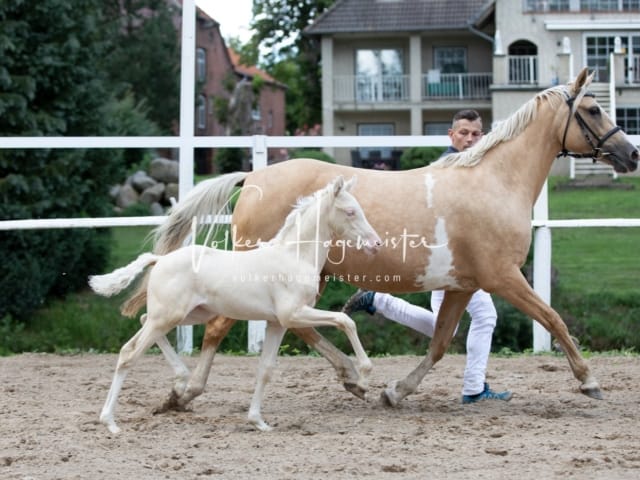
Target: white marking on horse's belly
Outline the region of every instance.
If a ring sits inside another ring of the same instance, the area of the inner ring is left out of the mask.
[[[436,221],[435,230],[435,238],[431,245],[438,245],[431,249],[429,258],[426,266],[424,275],[418,275],[415,282],[425,290],[431,290],[446,287],[458,287],[455,277],[450,274],[454,270],[453,255],[448,243],[449,239],[446,230],[445,219],[439,216]]]
[[[427,173],[425,176],[426,195],[427,207],[429,208],[433,208],[433,188],[435,185],[435,180],[431,174]]]

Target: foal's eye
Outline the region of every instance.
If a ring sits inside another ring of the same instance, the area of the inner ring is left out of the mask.
[[[350,209],[345,209],[345,213],[348,217],[352,217],[355,216],[355,209],[349,208]]]
[[[600,108],[596,106],[593,106],[588,109],[590,115],[599,115],[600,113]]]

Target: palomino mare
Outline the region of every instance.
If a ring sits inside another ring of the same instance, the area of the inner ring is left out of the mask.
[[[601,398],[599,384],[575,346],[561,317],[533,291],[520,271],[530,247],[532,207],[559,152],[588,156],[608,164],[621,173],[636,170],[639,153],[586,90],[592,79],[584,68],[574,82],[542,91],[469,150],[448,156],[429,166],[408,171],[390,172],[363,170],[304,159],[292,160],[239,176],[243,188],[233,214],[233,228],[239,247],[246,241],[270,237],[286,215],[295,197],[312,191],[337,174],[358,175],[358,185],[353,191],[375,229],[386,237],[381,251],[372,262],[359,252],[347,249],[343,261],[326,263],[324,272],[365,289],[389,292],[446,290],[430,349],[418,367],[399,383],[392,383],[382,394],[392,406],[415,390],[428,371],[444,354],[471,295],[479,288],[501,296],[530,317],[535,319],[559,341],[583,393],[594,398]],[[177,207],[157,232],[156,251],[163,253],[178,248],[187,235],[193,217],[216,212],[231,192],[231,185],[223,185],[214,179],[200,183]],[[235,320],[219,317],[208,322],[201,358],[182,397],[164,407],[181,407],[202,391],[217,347]],[[293,331],[329,360],[343,378],[346,387],[353,386],[355,373],[347,357],[312,329]],[[143,284],[123,307],[123,314],[133,314],[144,304],[145,293]],[[337,259],[343,252],[331,252]]]
[[[341,238],[335,245],[347,242],[360,245],[369,253],[377,252],[381,240],[368,222],[356,199],[348,192],[354,181],[345,182],[340,176],[314,195],[301,200],[298,205],[286,218],[283,226],[273,239],[253,250],[238,252],[215,249],[200,245],[187,246],[163,256],[145,253],[128,265],[109,274],[91,277],[90,286],[100,295],[111,296],[126,288],[143,269],[155,263],[149,276],[147,310],[141,329],[122,347],[111,387],[99,419],[114,433],[119,432],[114,415],[118,395],[128,371],[136,360],[151,346],[179,324],[203,323],[217,314],[241,319],[260,318],[268,321],[256,386],[249,413],[249,421],[261,430],[271,429],[261,417],[261,401],[265,385],[275,364],[279,346],[288,327],[305,328],[316,326],[333,326],[345,331],[358,358],[358,369],[364,378],[371,368],[371,363],[360,343],[355,324],[345,313],[324,311],[313,308],[319,291],[319,277],[335,235]],[[178,377],[188,371],[178,356],[169,357]],[[167,355],[166,344],[162,341],[158,343]]]

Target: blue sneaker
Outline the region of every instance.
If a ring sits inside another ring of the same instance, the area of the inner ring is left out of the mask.
[[[373,303],[375,292],[359,289],[354,295],[350,297],[343,307],[341,311],[349,316],[352,312],[365,311],[372,315],[377,311]]]
[[[512,392],[508,391],[500,392],[500,393],[492,391],[487,383],[484,384],[484,389],[481,393],[473,395],[462,395],[462,404],[469,404],[484,400],[496,400],[509,401],[512,397]]]

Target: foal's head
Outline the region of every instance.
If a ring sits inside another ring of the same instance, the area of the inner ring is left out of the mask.
[[[354,196],[349,191],[355,183],[357,177],[353,177],[350,181],[345,181],[343,177],[339,176],[332,182],[327,187],[324,191],[333,197],[332,207],[330,207],[328,220],[331,231],[342,240],[347,241],[349,245],[359,248],[364,248],[367,253],[373,253],[377,252],[381,245],[381,239],[369,223],[360,205]]]

